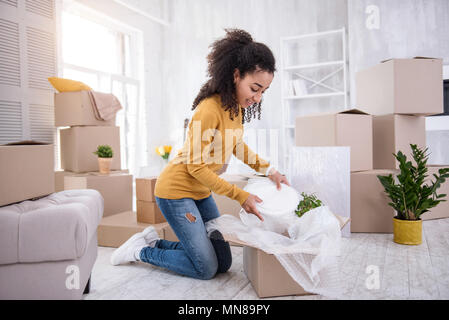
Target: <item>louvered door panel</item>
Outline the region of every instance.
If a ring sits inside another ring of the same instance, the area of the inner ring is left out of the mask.
[[[10,5],[17,8],[17,5],[18,1],[16,0],[0,0],[0,3],[4,3],[5,4]]]
[[[22,107],[20,102],[0,100],[0,145],[8,143],[22,140]]]
[[[55,0],[0,0],[0,144],[17,141],[31,139],[44,142],[55,143],[56,130],[54,126],[53,88],[48,82],[47,77],[57,76],[56,59],[55,13]]]
[[[54,15],[54,1],[52,0],[26,0],[26,10],[35,14],[37,14],[50,19],[53,19]]]
[[[0,84],[16,86],[20,86],[21,79],[20,74],[20,61],[19,28],[17,23],[3,19],[0,19]]]
[[[32,27],[27,27],[27,46],[28,68],[28,84],[30,88],[53,90],[47,79],[50,77],[54,76],[55,66],[55,45],[54,34]]]
[[[54,107],[46,105],[30,104],[29,108],[30,130],[31,139],[36,140],[42,142],[53,143],[54,139],[55,132],[54,127]]]

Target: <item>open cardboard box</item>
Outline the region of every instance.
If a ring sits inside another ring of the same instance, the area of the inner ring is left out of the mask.
[[[94,108],[90,99],[88,91],[77,91],[75,92],[65,92],[55,93],[54,97],[55,123],[55,127],[76,126],[115,126],[115,122],[116,116],[109,120],[108,121],[95,119]]]
[[[225,240],[244,246],[243,251],[243,263],[244,271],[257,294],[260,298],[281,296],[302,295],[313,294],[304,290],[287,272],[273,254],[268,254],[261,250],[252,246],[245,242],[240,240],[234,236],[227,234],[224,235]],[[340,224],[340,230],[349,222],[350,218],[340,216],[335,214]]]

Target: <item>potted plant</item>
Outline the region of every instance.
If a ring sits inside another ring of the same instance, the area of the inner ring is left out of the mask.
[[[108,145],[99,145],[94,153],[94,154],[98,155],[98,157],[99,169],[100,173],[108,174],[110,171],[110,166],[112,159],[113,155],[113,151],[111,147]]]
[[[399,150],[397,154],[393,154],[399,163],[400,172],[395,179],[392,174],[385,176],[377,176],[384,188],[387,195],[391,201],[389,205],[395,209],[396,215],[393,219],[393,224],[394,242],[402,244],[417,245],[422,243],[422,222],[420,216],[440,203],[446,195],[444,194],[437,194],[437,190],[445,181],[449,176],[449,168],[439,169],[438,174],[434,174],[435,181],[431,181],[430,185],[425,184],[428,170],[426,166],[428,158],[427,149],[419,149],[416,144],[410,144],[412,151],[412,155],[416,165],[413,165],[411,161],[407,161],[407,157]]]

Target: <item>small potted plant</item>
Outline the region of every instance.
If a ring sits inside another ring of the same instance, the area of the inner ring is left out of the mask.
[[[430,186],[424,183],[427,177],[428,170],[426,166],[428,157],[426,153],[428,149],[419,149],[416,144],[411,144],[412,155],[416,165],[413,165],[411,161],[407,161],[407,157],[399,150],[397,154],[393,154],[399,163],[400,172],[395,179],[392,174],[385,176],[377,176],[384,188],[387,195],[391,201],[389,205],[395,209],[396,215],[393,219],[393,224],[394,242],[401,244],[417,245],[422,243],[422,222],[420,216],[440,203],[446,195],[444,194],[437,194],[437,190],[445,181],[449,176],[449,168],[439,169],[438,174],[434,174],[435,181],[431,181]]]
[[[113,155],[113,151],[111,147],[108,145],[99,145],[96,150],[98,151],[92,152],[98,156],[99,169],[100,173],[107,174],[110,172],[110,166],[112,159]]]
[[[321,200],[320,200],[314,195],[313,194],[309,195],[303,192],[302,191],[301,195],[303,198],[299,203],[295,212],[298,216],[298,217],[302,217],[304,213],[305,213],[315,208],[319,207],[323,205]]]

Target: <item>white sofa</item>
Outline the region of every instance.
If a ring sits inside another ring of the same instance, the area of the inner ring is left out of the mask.
[[[90,275],[97,256],[97,227],[103,215],[104,203],[103,197],[98,191],[90,189],[70,190],[58,192],[34,201],[29,200],[16,204],[0,207],[0,299],[81,299],[84,292],[88,292],[90,285]]]

